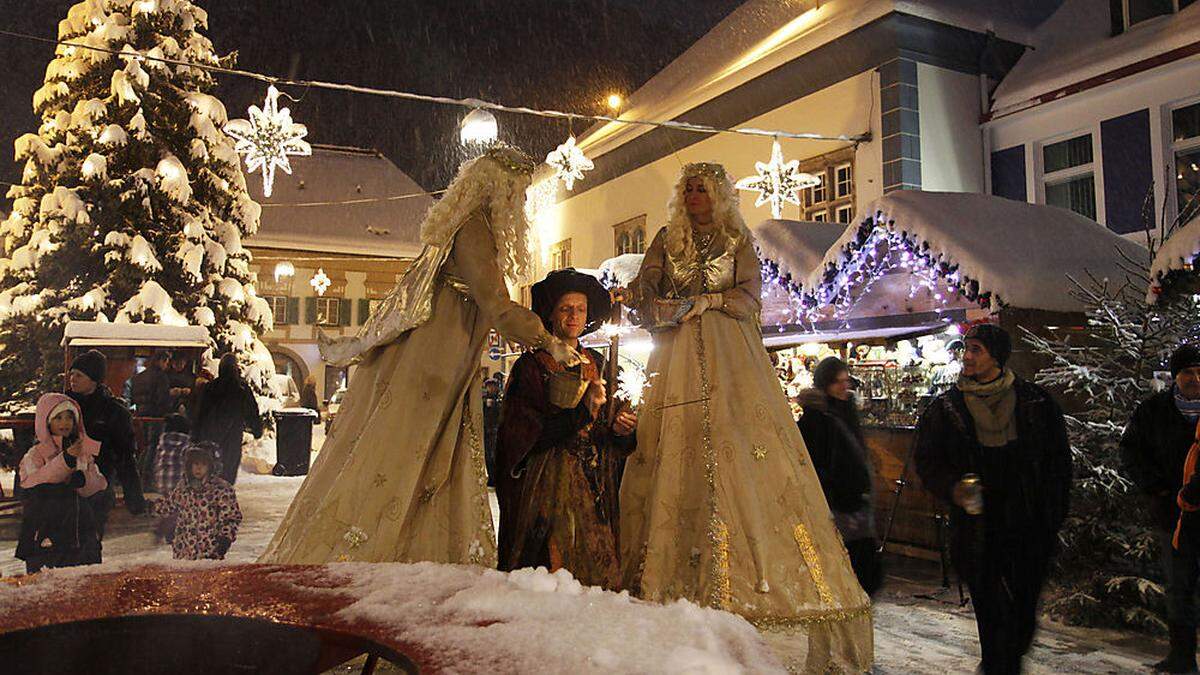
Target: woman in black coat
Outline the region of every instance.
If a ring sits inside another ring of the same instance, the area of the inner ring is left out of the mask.
[[[257,438],[262,438],[263,426],[254,394],[239,373],[236,356],[232,354],[225,354],[220,360],[218,376],[204,387],[194,413],[192,437],[197,442],[208,441],[220,448],[221,476],[231,485],[235,482],[242,455],[242,432],[247,429]]]
[[[882,583],[882,570],[875,530],[870,458],[849,386],[850,378],[848,366],[838,358],[830,357],[819,363],[814,373],[814,388],[803,391],[797,399],[804,412],[798,423],[812,462],[850,557],[852,567],[863,589],[872,596]]]

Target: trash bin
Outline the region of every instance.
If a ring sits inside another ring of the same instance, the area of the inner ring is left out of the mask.
[[[306,475],[309,469],[312,440],[312,429],[318,418],[317,412],[307,408],[287,408],[273,413],[276,426],[276,440],[277,462],[271,473],[277,476],[293,476]]]

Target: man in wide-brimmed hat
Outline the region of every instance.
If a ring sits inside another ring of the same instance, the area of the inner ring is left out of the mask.
[[[552,571],[564,567],[584,584],[615,588],[619,583],[617,532],[618,481],[624,458],[633,448],[636,417],[632,411],[620,410],[612,420],[604,418],[605,396],[602,356],[594,350],[580,348],[579,338],[598,328],[610,314],[610,295],[593,276],[568,269],[553,272],[532,287],[532,307],[551,333],[582,353],[585,363],[566,369],[544,350],[525,353],[514,364],[503,404],[499,434],[496,486],[500,504],[499,567],[506,570],[543,565]]]

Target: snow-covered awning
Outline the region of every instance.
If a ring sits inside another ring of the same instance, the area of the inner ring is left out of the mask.
[[[121,323],[78,321],[71,321],[66,324],[62,345],[67,346],[83,347],[88,346],[140,346],[163,347],[190,347],[207,348],[209,344],[208,330],[200,326],[183,326],[141,323]]]
[[[832,244],[848,229],[846,223],[812,222],[776,219],[762,221],[752,229],[760,259],[766,264],[772,264],[777,267],[780,276],[789,277],[796,283],[802,283],[820,264]]]
[[[644,254],[624,254],[604,260],[601,264],[599,270],[601,277],[608,276],[614,279],[620,286],[628,286],[638,274],[644,257]]]
[[[1151,269],[1152,286],[1147,296],[1148,302],[1154,303],[1160,294],[1167,291],[1171,285],[1192,270],[1193,266],[1200,254],[1200,214],[1175,231],[1163,244],[1156,253]]]
[[[971,302],[990,303],[993,309],[1005,306],[1068,312],[1083,311],[1083,304],[1071,294],[1073,286],[1067,276],[1083,281],[1089,275],[1123,282],[1128,276],[1122,265],[1126,259],[1149,262],[1147,249],[1076,213],[1055,207],[1030,204],[984,194],[896,191],[869,204],[859,225],[847,229],[804,283],[804,291],[814,306],[822,306],[855,290],[855,284],[873,283],[878,277],[863,279],[864,260],[879,269],[884,256],[898,255],[900,276],[914,280],[923,275],[942,285],[937,288],[929,286],[931,293],[959,293]],[[897,276],[894,268],[887,276]]]

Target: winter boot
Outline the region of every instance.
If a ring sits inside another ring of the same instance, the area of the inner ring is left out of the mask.
[[[1154,665],[1155,672],[1176,673],[1197,673],[1196,659],[1197,635],[1195,627],[1172,624],[1169,629],[1170,649],[1167,657]]]

